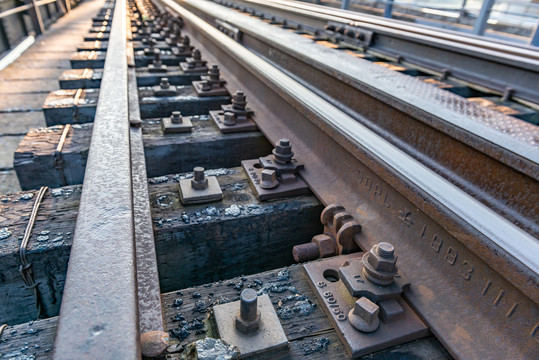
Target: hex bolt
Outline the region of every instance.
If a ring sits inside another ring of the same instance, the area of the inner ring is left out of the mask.
[[[379,313],[379,306],[374,303],[365,297],[360,297],[356,302],[353,309],[349,311],[348,317],[350,322],[353,327],[360,331],[365,332],[372,332],[378,329],[380,323],[378,315]]]
[[[278,186],[279,185],[279,181],[277,179],[277,174],[275,170],[265,169],[261,172],[261,178],[260,187],[264,189],[272,189]]]
[[[257,304],[257,293],[253,288],[248,288],[243,290],[240,296],[240,309],[238,314],[236,315],[235,322],[236,329],[246,334],[252,334],[258,331],[260,326],[260,321],[261,315],[258,309]]]
[[[208,186],[208,180],[209,179],[205,178],[204,169],[203,167],[195,167],[194,170],[194,177],[191,181],[191,185],[193,189],[198,190],[202,190],[207,188]]]
[[[297,245],[293,247],[293,256],[296,262],[304,262],[318,259],[319,258],[324,258],[336,255],[338,254],[338,249],[336,241],[330,236],[325,234],[320,234],[313,237],[312,242],[304,244]]]
[[[189,35],[188,37],[187,35],[183,37],[182,46],[185,47],[189,47],[190,45],[190,40]]]
[[[232,126],[236,124],[236,121],[235,116],[233,112],[228,111],[224,113],[224,117],[223,124],[227,126]]]
[[[170,118],[172,123],[177,124],[181,124],[183,121],[183,119],[180,111],[173,111]]]
[[[162,77],[160,81],[160,87],[163,89],[169,89],[170,87],[169,79],[166,77]]]
[[[200,50],[196,49],[193,49],[192,53],[192,57],[196,62],[200,62],[201,60],[201,55]]]
[[[362,258],[363,268],[362,272],[365,278],[377,285],[384,286],[390,285],[394,281],[394,277],[397,272],[397,268],[396,264],[397,258],[394,254],[394,248],[392,244],[386,242],[382,242],[373,246],[370,251],[364,254]]]
[[[162,65],[160,51],[159,49],[156,49],[154,55],[153,65],[156,67],[160,67]]]
[[[220,70],[218,66],[219,65],[213,65],[209,71],[208,72],[209,79],[215,81],[219,81],[220,77]]]
[[[245,110],[246,106],[246,97],[243,91],[235,91],[237,92],[233,95],[232,104],[234,109],[241,110]]]
[[[283,138],[276,143],[276,147],[272,151],[275,161],[280,164],[286,164],[290,162],[294,154],[291,150],[291,147],[289,139]]]

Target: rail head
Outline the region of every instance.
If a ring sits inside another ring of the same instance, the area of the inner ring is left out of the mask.
[[[456,357],[470,358],[493,353],[492,339],[482,337],[481,342],[472,348],[452,336],[456,325],[447,315],[450,311],[453,318],[459,319],[459,331],[472,336],[482,329],[504,320],[505,312],[492,319],[487,313],[489,304],[480,297],[462,298],[462,294],[488,292],[485,280],[503,287],[506,298],[518,299],[519,312],[508,326],[506,353],[525,349],[534,340],[513,335],[521,331],[532,331],[537,318],[525,315],[537,307],[539,300],[536,288],[538,273],[539,241],[514,225],[392,145],[270,64],[217,30],[188,10],[193,1],[161,0],[168,8],[182,16],[188,30],[224,64],[233,69],[226,80],[264,99],[255,105],[275,114],[269,119],[258,119],[257,126],[271,141],[275,141],[285,133],[295,145],[295,153],[307,163],[302,176],[323,203],[339,202],[364,226],[359,244],[366,249],[381,239],[393,241],[400,250],[401,269],[415,285],[407,297],[411,304],[431,326],[432,330]],[[415,222],[406,222],[411,217]],[[466,315],[473,312],[473,317]]]
[[[436,29],[430,26],[419,24],[411,24],[407,22],[399,20],[383,18],[378,16],[364,14],[352,11],[333,8],[317,4],[312,4],[299,1],[289,0],[241,0],[243,1],[255,4],[266,4],[266,6],[279,7],[285,7],[291,11],[301,11],[312,16],[316,16],[321,19],[326,19],[331,16],[334,19],[340,19],[340,22],[352,22],[359,26],[372,26],[382,30],[399,32],[402,35],[410,35],[414,34],[425,35],[432,39],[438,39],[469,46],[486,49],[499,53],[510,54],[525,59],[539,60],[539,52],[532,46],[516,44],[501,40],[493,39],[486,39],[483,37],[471,34],[464,34],[460,32],[446,29]]]
[[[503,94],[508,86],[512,89],[514,98],[534,103],[539,95],[537,83],[539,68],[539,52],[532,47],[518,46],[514,44],[465,35],[453,31],[434,29],[425,26],[371,16],[300,2],[284,0],[265,1],[257,0],[235,0],[234,3],[242,4],[242,6],[264,12],[267,16],[274,15],[316,28],[323,28],[328,21],[346,24],[375,33],[374,41],[369,47],[369,52],[377,56],[394,58],[401,57],[407,62],[438,73],[448,69],[452,77],[475,84],[487,89]],[[217,3],[224,3],[220,0],[212,0]]]
[[[131,161],[129,137],[126,42],[126,0],[116,0],[110,36],[89,154],[64,291],[55,343],[53,358],[57,360],[79,358],[112,359],[140,359],[133,213]]]
[[[281,94],[316,116],[317,125],[324,131],[328,131],[333,136],[348,139],[342,146],[347,146],[350,153],[368,153],[371,158],[375,159],[411,188],[423,193],[424,198],[436,204],[437,208],[453,214],[476,231],[474,237],[479,235],[498,247],[517,263],[521,263],[532,277],[537,278],[539,273],[539,241],[493,211],[397,148],[337,108],[256,55],[206,23],[171,0],[161,0],[169,7],[197,24],[207,33],[219,41],[229,54],[239,60],[246,68],[260,76]],[[181,0],[180,3],[194,4],[194,0]]]

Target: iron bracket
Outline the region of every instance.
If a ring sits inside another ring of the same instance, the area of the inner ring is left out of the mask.
[[[314,290],[321,305],[329,318],[351,357],[355,358],[423,337],[429,334],[428,329],[404,300],[400,297],[378,302],[377,304],[380,308],[380,325],[378,329],[370,333],[361,332],[352,326],[348,319],[349,312],[353,309],[357,299],[348,290],[341,278],[339,271],[347,262],[360,260],[364,253],[356,253],[347,255],[343,255],[305,264],[304,268],[310,281],[310,285]]]
[[[371,45],[373,38],[375,32],[367,30],[362,29],[357,26],[335,22],[329,21],[325,27],[325,31],[326,35],[339,41],[355,45],[360,47],[366,50]]]

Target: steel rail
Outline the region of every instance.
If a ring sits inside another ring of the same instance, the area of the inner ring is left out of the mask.
[[[216,3],[237,4],[255,10],[287,19],[294,22],[314,28],[322,29],[328,21],[343,23],[358,27],[363,30],[373,31],[375,35],[368,51],[378,56],[401,57],[405,63],[410,63],[440,73],[449,70],[451,76],[466,82],[473,86],[490,89],[501,94],[508,88],[512,88],[514,98],[534,102],[539,98],[539,52],[530,47],[518,46],[498,41],[489,41],[455,32],[436,30],[419,25],[412,25],[394,20],[388,20],[320,6],[289,1],[232,0],[234,1],[217,0]]]
[[[126,44],[126,0],[116,0],[103,75],[79,209],[58,323],[53,358],[57,360],[80,358],[107,359],[140,359],[134,229],[130,144],[128,115],[128,86]]]
[[[240,16],[234,11],[206,1],[186,1],[185,6],[194,11],[237,30],[243,45],[272,62],[321,96],[334,103],[355,119],[504,216],[535,236],[539,234],[537,219],[539,199],[535,193],[539,192],[539,152],[533,144],[539,133],[538,127],[485,108],[413,78],[350,56],[334,57],[334,51],[288,31],[272,26],[250,16]],[[504,131],[520,134],[516,137],[510,136]],[[503,128],[503,132],[494,127]]]
[[[270,0],[266,1],[256,0],[244,0],[245,2],[257,4],[276,4],[271,6],[302,10],[312,16],[316,16],[320,19],[326,19],[328,15],[343,22],[351,21],[355,22],[357,26],[376,26],[377,29],[392,29],[402,34],[410,34],[427,35],[431,38],[436,38],[451,41],[449,42],[469,45],[507,54],[517,55],[521,57],[539,60],[539,53],[533,47],[525,45],[510,43],[505,41],[492,39],[487,40],[483,37],[468,34],[464,35],[458,31],[434,29],[431,27],[419,24],[412,25],[406,22],[398,20],[390,20],[370,15],[313,4],[291,0]]]
[[[306,165],[303,176],[313,191],[325,203],[340,202],[364,226],[359,244],[364,250],[383,239],[394,243],[399,251],[400,269],[412,280],[412,288],[406,298],[427,322],[433,331],[454,356],[464,358],[500,358],[522,354],[530,356],[537,348],[533,332],[539,319],[537,309],[538,296],[537,291],[539,245],[538,241],[431,171],[347,115],[251,52],[224,35],[183,7],[170,0],[163,0],[165,6],[182,16],[188,30],[229,72],[224,71],[231,88],[241,88],[264,102],[251,99],[253,108],[272,114],[267,120],[259,120],[257,125],[272,142],[285,135],[291,139],[296,154]],[[494,336],[483,334],[485,328],[500,331]],[[496,343],[503,335],[502,349]]]

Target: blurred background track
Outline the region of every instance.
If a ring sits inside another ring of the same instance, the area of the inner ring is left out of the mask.
[[[19,58],[10,65],[0,71],[0,194],[4,194],[19,191],[20,187],[15,173],[13,169],[13,154],[21,140],[30,128],[46,126],[42,110],[42,105],[49,92],[59,89],[58,78],[63,71],[70,68],[68,57],[75,51],[83,36],[91,26],[91,20],[104,4],[104,0],[86,0],[59,19],[47,29],[45,33],[37,37],[35,43]]]

